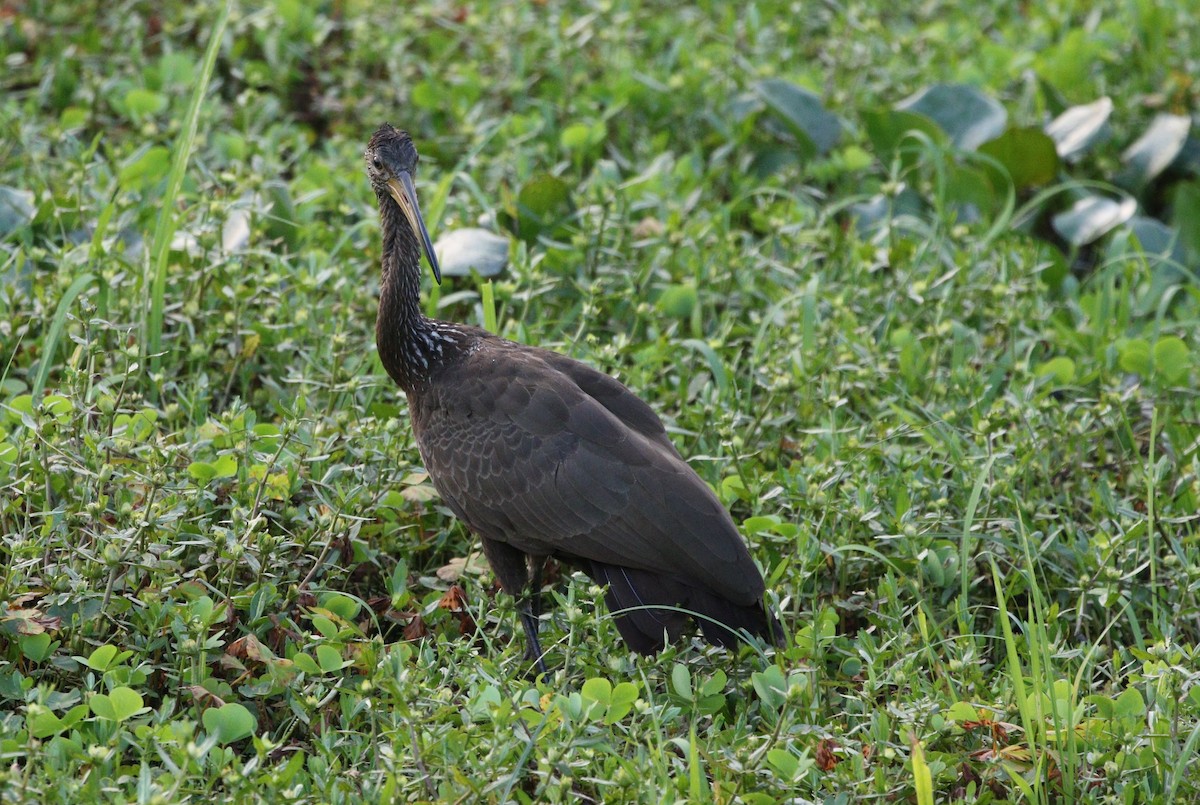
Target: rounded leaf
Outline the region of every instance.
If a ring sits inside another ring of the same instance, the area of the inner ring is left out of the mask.
[[[1117,177],[1117,182],[1127,187],[1140,188],[1149,183],[1171,164],[1182,150],[1190,132],[1191,124],[1190,117],[1165,114],[1159,114],[1154,120],[1149,129],[1122,154],[1122,160],[1126,165]]]
[[[1055,215],[1052,219],[1052,226],[1059,235],[1073,245],[1080,246],[1093,242],[1114,228],[1130,219],[1137,207],[1135,200],[1131,198],[1118,201],[1100,195],[1090,195],[1079,200],[1067,211]]]
[[[841,135],[841,125],[836,116],[826,110],[818,96],[810,91],[783,79],[766,79],[755,84],[755,91],[767,106],[787,127],[797,138],[806,158],[824,154],[836,145]]]
[[[478,228],[464,228],[451,231],[441,236],[434,245],[443,276],[469,276],[473,270],[483,277],[496,276],[504,270],[508,262],[509,240],[484,229]]]
[[[571,213],[570,188],[561,178],[546,174],[532,179],[523,186],[517,195],[517,219],[519,235],[526,241],[535,241],[538,235],[554,228]]]
[[[935,122],[946,132],[957,147],[972,150],[1001,134],[1004,130],[1007,122],[1007,112],[996,100],[983,94],[973,87],[954,84],[938,84],[920,91],[896,106],[900,110],[921,113]]]
[[[1153,350],[1153,360],[1156,373],[1170,383],[1176,383],[1185,378],[1191,369],[1191,358],[1189,349],[1183,340],[1174,336],[1168,336],[1159,339],[1155,344]]]
[[[1072,161],[1082,155],[1093,145],[1107,138],[1109,132],[1107,122],[1113,110],[1113,101],[1106,96],[1092,103],[1068,108],[1045,127],[1045,133],[1054,141],[1057,153],[1063,159]]]
[[[686,319],[691,315],[697,303],[698,297],[696,288],[689,284],[680,284],[667,287],[657,301],[658,308],[666,316],[679,319]]]
[[[1032,128],[1010,128],[1000,136],[983,144],[978,150],[1000,163],[1007,171],[1015,187],[1019,190],[1050,183],[1055,179],[1059,168],[1059,160],[1053,140],[1043,132]]]
[[[202,718],[205,729],[210,733],[216,735],[219,742],[225,744],[240,740],[253,734],[257,727],[257,721],[253,714],[244,706],[238,703],[226,703],[220,707],[205,709]]]

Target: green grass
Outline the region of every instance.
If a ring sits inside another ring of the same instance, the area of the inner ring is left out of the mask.
[[[1061,255],[1036,225],[1039,204],[1120,172],[1122,152],[1160,111],[1196,115],[1197,16],[1184,8],[1131,0],[1098,19],[1084,2],[893,5],[882,17],[872,4],[570,2],[390,5],[277,1],[265,7],[123,4],[28,3],[0,31],[0,602],[0,790],[5,801],[646,801],[1187,802],[1200,798],[1200,505],[1200,405],[1195,392],[1200,260],[1188,250],[1176,270],[1112,238]],[[793,639],[766,657],[684,643],[649,659],[628,654],[585,577],[560,578],[543,631],[554,678],[530,682],[516,612],[422,473],[403,401],[373,354],[380,235],[360,152],[383,120],[412,131],[423,156],[419,185],[433,235],[487,218],[520,229],[508,273],[491,286],[454,278],[426,297],[429,311],[568,353],[616,375],[651,403],[748,537]],[[953,183],[986,161],[929,143],[890,156],[875,153],[862,114],[942,82],[969,84],[1003,104],[1013,125],[1041,127],[1060,104],[1113,98],[1112,137],[1045,189],[1024,190],[972,221]],[[765,77],[809,88],[845,125],[833,150],[803,159],[800,136],[753,100]],[[1185,164],[1138,200],[1166,222],[1196,177]],[[854,205],[878,197],[887,209],[874,230],[854,226]],[[535,223],[521,191],[536,180],[553,200]]]

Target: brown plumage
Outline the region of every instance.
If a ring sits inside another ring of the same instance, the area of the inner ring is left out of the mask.
[[[733,647],[742,631],[778,642],[783,635],[777,619],[763,604],[764,582],[730,516],[709,488],[679,455],[652,409],[616,380],[566,356],[505,340],[478,328],[428,319],[419,307],[420,254],[423,249],[439,282],[440,273],[416,200],[412,181],[418,157],[410,136],[385,124],[374,134],[365,153],[370,178],[379,202],[383,239],[382,278],[376,334],[380,357],[387,372],[407,394],[415,438],[431,480],[449,508],[481,538],[484,552],[503,589],[524,602],[521,611],[530,654],[543,670],[536,615],[525,598],[532,583],[536,603],[544,559],[552,556],[577,567],[608,588],[606,602],[627,645],[640,653],[654,653],[683,633],[693,611],[707,640]]]

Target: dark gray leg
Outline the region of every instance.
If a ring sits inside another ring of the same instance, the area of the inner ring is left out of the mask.
[[[543,559],[534,559],[504,542],[483,538],[482,543],[485,554],[503,589],[518,600],[518,609],[526,638],[525,659],[534,661],[540,674],[548,674],[538,636],[538,617],[540,613],[540,585]],[[531,581],[534,586],[531,597]]]
[[[538,637],[540,617],[542,613],[542,579],[545,559],[529,556],[528,563],[530,580],[527,600],[521,607],[521,617],[527,638],[526,659],[535,661],[540,674],[549,675],[543,658],[543,654]]]

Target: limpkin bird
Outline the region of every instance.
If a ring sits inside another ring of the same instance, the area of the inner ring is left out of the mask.
[[[420,257],[423,250],[439,284],[440,270],[417,201],[413,180],[419,156],[409,135],[385,124],[373,135],[365,153],[368,175],[378,200],[382,233],[382,273],[376,335],[382,366],[407,395],[416,443],[433,484],[450,510],[481,538],[483,550],[503,589],[517,599],[527,640],[527,656],[545,671],[537,630],[542,568],[548,556],[578,568],[607,589],[606,603],[627,646],[641,654],[654,653],[678,638],[694,614],[706,640],[731,648],[743,632],[778,642],[783,634],[777,618],[764,603],[764,582],[727,510],[676,450],[654,411],[618,381],[564,355],[502,339],[480,328],[427,318],[419,307]]]

